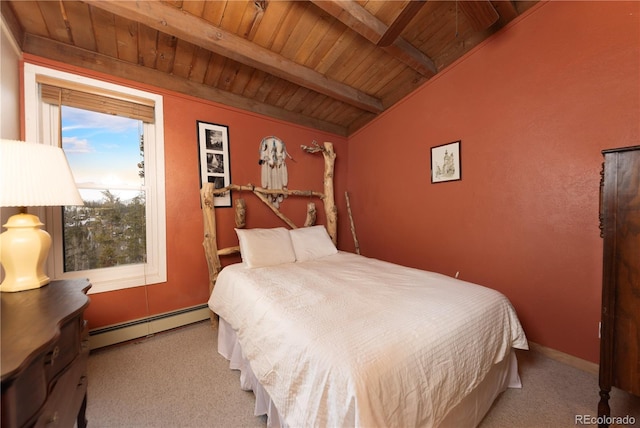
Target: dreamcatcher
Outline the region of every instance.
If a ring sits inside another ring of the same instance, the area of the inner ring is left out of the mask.
[[[261,165],[261,184],[264,189],[287,189],[288,181],[288,176],[287,167],[285,161],[287,156],[293,160],[286,150],[285,144],[281,139],[274,136],[270,136],[262,139],[259,152],[260,156],[259,165]],[[284,194],[268,195],[269,200],[277,207],[285,198]]]

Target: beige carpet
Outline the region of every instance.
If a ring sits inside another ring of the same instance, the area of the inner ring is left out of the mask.
[[[91,428],[128,427],[183,428],[218,427],[265,427],[266,418],[253,416],[254,395],[239,389],[239,372],[229,370],[227,361],[217,353],[217,332],[205,321],[138,341],[95,351],[90,355],[87,417]],[[530,352],[517,352],[523,389],[509,389],[500,396],[481,424],[480,428],[576,427],[576,415],[595,416],[598,402],[598,384],[596,376],[560,363],[538,353]],[[640,428],[640,399],[615,389],[611,398],[612,415],[633,415],[636,421],[635,426]]]

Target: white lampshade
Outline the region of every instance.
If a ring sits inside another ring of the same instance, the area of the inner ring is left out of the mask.
[[[9,140],[0,140],[0,207],[26,207],[49,206],[83,205],[82,199],[76,187],[74,179],[63,150],[54,146]]]
[[[0,140],[0,207],[29,207],[83,205],[82,199],[78,191],[66,158],[62,149],[53,146],[9,140]],[[4,226],[8,230],[0,235],[0,260],[5,272],[5,279],[0,286],[1,292],[15,292],[38,288],[49,283],[49,278],[44,272],[44,266],[52,240],[48,233],[40,228],[42,224],[37,216],[24,213],[12,215]]]

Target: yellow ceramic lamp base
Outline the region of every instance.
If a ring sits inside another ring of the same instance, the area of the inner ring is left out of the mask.
[[[38,288],[49,283],[50,279],[44,272],[44,266],[51,244],[51,238],[49,234],[40,228],[43,224],[36,215],[20,213],[12,216],[4,226],[8,230],[0,235],[0,260],[5,272],[5,279],[0,285],[0,292],[16,292]]]

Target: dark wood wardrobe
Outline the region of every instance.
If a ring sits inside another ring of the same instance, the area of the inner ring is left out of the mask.
[[[600,226],[603,239],[603,280],[601,322],[601,343],[599,377],[600,399],[598,406],[599,426],[608,426],[607,416],[623,416],[610,414],[609,395],[611,388],[615,387],[640,397],[640,145],[603,151],[604,158],[600,194]]]

